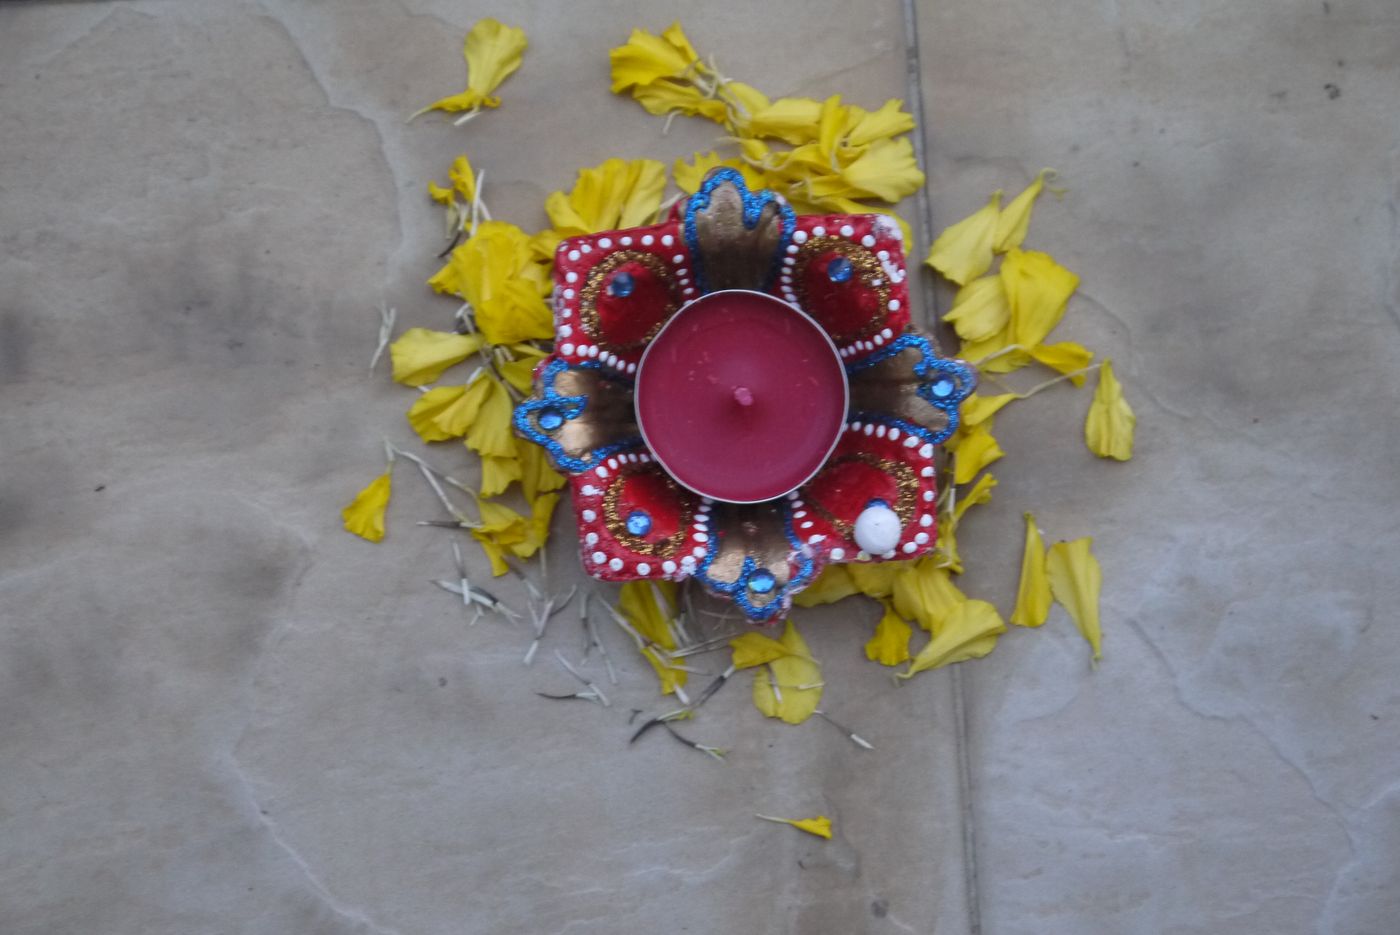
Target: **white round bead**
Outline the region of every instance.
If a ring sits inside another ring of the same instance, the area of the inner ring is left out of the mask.
[[[897,514],[886,505],[877,504],[868,507],[857,517],[854,527],[854,539],[862,551],[874,554],[882,554],[891,550],[898,544],[901,536],[901,526]]]

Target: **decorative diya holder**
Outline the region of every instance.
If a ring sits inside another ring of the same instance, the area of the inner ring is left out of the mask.
[[[917,558],[933,549],[937,532],[935,448],[957,429],[959,404],[975,389],[975,372],[963,362],[939,357],[929,336],[910,326],[902,231],[893,219],[879,215],[799,216],[773,191],[750,192],[737,171],[717,168],[664,224],[569,239],[561,243],[555,265],[555,350],[536,370],[534,393],[514,411],[517,433],[545,448],[557,468],[569,475],[584,566],[594,577],[614,581],[695,578],[757,622],[778,619],[826,563]]]

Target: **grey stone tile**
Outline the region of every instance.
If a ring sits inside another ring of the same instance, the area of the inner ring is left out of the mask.
[[[675,157],[709,145],[711,129],[679,120],[671,129],[606,92],[606,50],[636,24],[659,30],[677,15],[728,70],[776,93],[845,93],[870,105],[903,92],[903,21],[899,4],[710,4],[701,15],[680,4],[336,5],[274,2],[0,6],[0,440],[0,607],[0,929],[8,933],[192,933],[779,931],[821,932],[962,931],[968,928],[952,679],[941,673],[898,689],[859,653],[871,621],[850,610],[804,613],[804,630],[827,667],[827,706],[877,745],[866,754],[822,722],[791,728],[758,718],[743,677],[716,697],[688,732],[734,751],[721,766],[654,735],[628,748],[627,709],[657,710],[650,678],[607,632],[625,671],[612,710],[540,701],[533,693],[567,684],[548,662],[550,649],[577,646],[571,623],[562,623],[533,670],[519,666],[525,636],[492,620],[468,629],[453,603],[426,583],[449,568],[445,541],[412,522],[435,514],[431,496],[399,473],[387,544],[373,548],[339,530],[339,507],[378,470],[380,435],[410,441],[402,415],[411,393],[365,373],[380,300],[399,307],[402,325],[442,325],[452,309],[421,284],[433,270],[440,220],[422,190],[464,148],[483,170],[496,215],[537,227],[544,195],[607,155]],[[462,84],[461,37],[470,21],[490,13],[525,26],[533,43],[524,68],[503,89],[506,106],[459,130],[431,117],[405,127],[404,115]],[[752,812],[833,815],[840,833],[830,844],[753,819]],[[560,585],[579,578],[562,514],[550,565]]]
[[[1084,279],[1061,332],[1112,357],[1139,415],[1138,455],[1128,466],[1093,461],[1077,440],[1088,391],[1065,391],[1008,409],[997,432],[1012,458],[998,468],[997,498],[960,540],[978,567],[971,582],[1010,607],[1020,550],[1020,511],[1032,508],[1052,539],[1093,534],[1104,569],[1105,662],[1091,673],[1084,645],[1058,612],[1043,632],[1012,632],[987,662],[965,668],[980,910],[985,933],[1392,932],[1400,912],[1395,843],[1400,697],[1394,690],[1397,532],[1397,258],[1398,11],[1390,3],[1042,4],[917,4],[935,226],[961,218],[1000,186],[1016,192],[1040,166],[1056,166],[1069,190],[1063,201],[1043,200],[1028,243],[1052,253]]]

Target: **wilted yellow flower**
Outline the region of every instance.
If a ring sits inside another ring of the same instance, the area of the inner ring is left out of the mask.
[[[865,645],[865,653],[868,659],[887,666],[895,666],[910,659],[909,647],[912,631],[910,625],[892,607],[887,604],[872,637]]]
[[[534,370],[547,353],[529,344],[515,344],[508,349],[515,358],[498,363],[497,370],[507,383],[523,394],[528,394],[532,391]]]
[[[676,586],[674,582],[655,582],[647,580],[625,582],[621,588],[618,610],[645,639],[666,649],[673,649],[676,645],[676,639],[671,625],[678,611],[676,600]]]
[[[960,494],[954,507],[954,514],[955,522],[960,522],[964,514],[972,507],[990,502],[992,498],[992,491],[998,484],[997,480],[992,474],[988,473],[982,475],[968,492]]]
[[[736,669],[746,669],[766,664],[783,657],[792,654],[792,650],[782,642],[754,631],[748,631],[728,641],[732,651],[732,663]]]
[[[875,598],[885,598],[891,595],[895,578],[907,565],[903,562],[854,562],[845,566],[852,581],[862,594]]]
[[[762,815],[755,815],[760,819],[772,822],[791,825],[793,827],[813,835],[828,839],[833,837],[831,820],[826,816],[820,815],[813,818],[799,819],[788,819]]]
[[[468,33],[464,45],[464,55],[468,68],[468,83],[465,91],[439,100],[417,112],[413,116],[432,110],[455,112],[499,107],[500,100],[491,94],[506,78],[519,68],[528,42],[523,29],[506,26],[495,19],[487,18],[477,22]]]
[[[965,400],[960,409],[960,425],[969,428],[980,424],[990,418],[1008,403],[1017,399],[1017,395],[1010,393],[987,396],[974,393]]]
[[[1046,572],[1054,599],[1065,608],[1081,633],[1093,648],[1093,660],[1098,661],[1102,656],[1101,644],[1102,640],[1099,616],[1099,603],[1102,578],[1100,565],[1091,551],[1092,538],[1087,537],[1067,542],[1058,542],[1050,548],[1046,562]]]
[[[594,167],[580,170],[574,187],[569,193],[555,192],[548,196],[545,207],[555,231],[562,237],[578,236],[607,230],[631,228],[652,223],[660,208],[666,177],[664,164],[650,159],[627,160],[612,158]]]
[[[1010,320],[1010,307],[1000,276],[988,275],[973,280],[961,288],[955,296],[951,309],[944,316],[944,320],[953,325],[956,332],[964,342],[976,342],[986,340],[1006,328]]]
[[[358,493],[352,502],[342,510],[343,525],[346,530],[371,542],[380,542],[385,534],[385,516],[391,493],[391,471],[387,470]]]
[[[1011,325],[1013,342],[1027,348],[1041,344],[1062,318],[1069,299],[1079,284],[1078,276],[1061,266],[1050,255],[1036,251],[1023,251],[1014,247],[1007,253],[1000,270],[1011,312]]]
[[[915,621],[925,630],[937,634],[954,608],[968,599],[951,580],[949,568],[941,566],[932,556],[926,556],[904,567],[893,581],[893,607],[901,617]]]
[[[482,375],[474,385],[485,384],[478,410],[465,431],[467,447],[483,456],[512,457],[515,452],[515,439],[512,424],[514,406],[503,385],[493,377]]]
[[[1011,623],[1028,627],[1039,627],[1047,620],[1051,601],[1051,592],[1046,572],[1046,556],[1043,541],[1032,514],[1027,511],[1025,515],[1026,529],[1025,543],[1016,603],[1010,618]]]
[[[969,428],[961,427],[947,443],[948,450],[954,454],[954,484],[968,484],[982,470],[1002,457],[1004,453],[992,433],[993,419],[988,418]]]
[[[479,351],[484,343],[480,334],[460,334],[411,327],[390,345],[394,381],[413,386],[419,386],[436,381],[445,370]]]
[[[794,597],[794,603],[799,606],[810,607],[835,602],[853,594],[862,593],[850,575],[849,570],[852,566],[841,564],[829,564],[821,572],[812,584]]]
[[[1029,186],[1018,195],[1001,211],[993,240],[993,249],[998,253],[1004,253],[1011,249],[1019,247],[1025,239],[1034,203],[1041,193],[1047,176],[1055,174],[1053,169],[1043,169]]]
[[[983,656],[992,651],[1000,634],[1007,630],[996,609],[991,604],[978,600],[967,600],[953,608],[943,626],[919,652],[906,672],[898,673],[899,678],[908,678],[920,672]]]
[[[747,186],[753,191],[764,187],[765,182],[761,174],[740,160],[722,158],[715,152],[706,153],[695,153],[690,163],[679,157],[673,164],[672,170],[673,179],[679,189],[687,194],[694,194],[699,188],[705,176],[713,169],[721,166],[735,169],[741,173]]]
[[[986,205],[970,216],[945,229],[935,241],[926,260],[927,264],[957,284],[964,285],[985,273],[990,267],[993,257],[993,248],[999,221],[1002,192],[998,190],[991,197]]]
[[[437,291],[458,295],[470,303],[476,324],[487,342],[494,344],[514,344],[531,339],[550,339],[553,335],[553,318],[544,298],[551,288],[548,268],[536,261],[530,238],[514,225],[497,221],[486,221],[479,224],[474,235],[453,250],[446,265],[427,282]]]
[[[806,644],[789,619],[779,642],[788,649],[789,654],[773,660],[764,667],[754,670],[753,699],[756,706],[765,716],[780,718],[788,723],[796,724],[806,720],[819,705],[822,692],[820,666],[814,661]]]
[[[480,459],[482,463],[481,485],[480,494],[485,497],[496,496],[505,491],[511,483],[520,480],[522,471],[522,464],[513,456],[502,457],[484,456]]]
[[[531,501],[531,514],[527,517],[502,504],[482,499],[477,501],[482,522],[470,532],[482,546],[491,563],[493,576],[505,575],[510,569],[505,559],[507,552],[520,558],[529,558],[546,542],[551,517],[558,500],[558,494],[543,494]]]
[[[1094,355],[1090,350],[1075,342],[1066,341],[1050,345],[1040,345],[1032,349],[1030,353],[1032,358],[1044,365],[1065,374],[1073,374],[1070,381],[1076,386],[1082,386],[1086,377],[1080,372],[1088,367]]]
[[[523,492],[527,500],[535,500],[540,493],[553,491],[562,488],[566,481],[565,477],[552,467],[543,448],[531,442],[516,437],[516,457],[521,466],[521,477],[519,478]]]
[[[612,93],[620,93],[631,88],[644,87],[665,79],[687,79],[704,67],[699,61],[699,57],[678,23],[673,23],[659,37],[639,28],[633,29],[626,44],[609,50],[612,80]]]
[[[1112,370],[1111,361],[1105,360],[1100,368],[1098,383],[1085,423],[1086,446],[1097,456],[1125,461],[1132,457],[1136,419],[1134,412],[1123,396],[1122,389]]]

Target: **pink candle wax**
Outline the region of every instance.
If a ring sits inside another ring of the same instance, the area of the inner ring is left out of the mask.
[[[811,318],[774,296],[743,290],[711,292],[682,308],[654,338],[640,362],[635,395],[637,420],[647,445],[663,467],[681,484],[709,498],[740,503],[760,502],[782,496],[808,481],[827,459],[841,434],[849,401],[845,369],[830,338]]]

